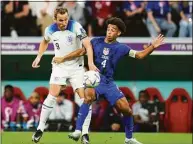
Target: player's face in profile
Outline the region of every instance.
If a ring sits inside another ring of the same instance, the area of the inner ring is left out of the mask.
[[[108,41],[112,41],[116,40],[116,39],[120,34],[120,32],[117,26],[115,25],[109,24],[107,28],[106,35],[106,37]]]
[[[56,22],[60,30],[65,30],[67,26],[69,18],[68,13],[63,14],[59,14],[59,12],[57,15]]]

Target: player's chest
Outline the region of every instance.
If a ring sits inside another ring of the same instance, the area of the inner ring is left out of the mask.
[[[53,36],[51,37],[52,41],[56,46],[58,42],[59,45],[65,45],[69,46],[75,44],[77,39],[75,38],[77,38],[75,33],[73,33],[69,31],[61,31],[63,32],[59,31],[61,32],[57,32],[51,35]]]
[[[98,45],[95,50],[95,56],[99,59],[105,60],[109,60],[110,59],[116,55],[116,48],[114,47],[108,46]]]
[[[3,110],[6,114],[10,114],[14,112],[13,111],[17,110],[15,109],[19,107],[15,107],[13,106],[7,105],[7,106],[3,108]]]

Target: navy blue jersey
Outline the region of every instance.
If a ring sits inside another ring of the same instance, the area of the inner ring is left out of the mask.
[[[117,64],[121,57],[122,57],[128,54],[130,50],[130,46],[129,48],[127,45],[119,43],[120,42],[115,42],[111,44],[105,43],[104,40],[106,38],[101,38],[102,37],[98,38],[94,38],[91,40],[92,48],[93,46],[94,58],[94,62],[97,67],[100,71],[101,75],[101,81],[112,81],[113,79],[113,75]]]

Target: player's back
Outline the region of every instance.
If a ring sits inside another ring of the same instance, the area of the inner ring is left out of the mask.
[[[62,57],[82,47],[81,42],[81,41],[78,37],[78,32],[80,31],[76,30],[81,27],[81,25],[75,21],[69,20],[66,30],[63,31],[59,30],[59,29],[56,23],[54,23],[49,26],[45,29],[45,38],[46,40],[50,40],[53,44],[54,46],[55,56],[58,57]],[[83,63],[83,58],[81,57],[62,63],[62,65],[67,65],[65,66],[72,65],[79,65]]]
[[[93,47],[94,55],[94,60],[95,64],[100,71],[102,79],[102,81],[112,81],[113,79],[114,72],[117,64],[121,57],[129,53],[130,48],[127,46],[118,42],[117,41],[110,44],[107,43],[103,40],[106,38],[101,37],[99,38],[95,38],[91,40],[91,43]]]

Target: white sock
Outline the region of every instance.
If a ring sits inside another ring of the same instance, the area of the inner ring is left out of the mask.
[[[126,143],[127,142],[131,140],[132,139],[134,138],[132,138],[128,139],[130,138],[125,138]]]
[[[89,112],[84,122],[82,129],[82,135],[87,134],[88,134],[88,132],[91,120],[92,114],[92,105],[90,105]]]
[[[45,99],[43,104],[42,107],[40,116],[40,120],[37,130],[40,129],[43,133],[45,126],[46,122],[49,117],[49,114],[50,116],[52,110],[56,103],[56,97],[49,94],[46,99]]]
[[[79,130],[75,130],[75,133],[80,134],[81,134],[81,131]]]

